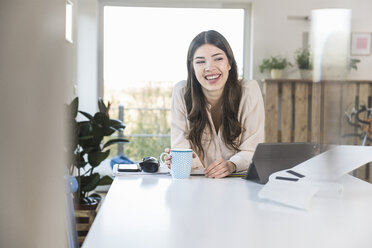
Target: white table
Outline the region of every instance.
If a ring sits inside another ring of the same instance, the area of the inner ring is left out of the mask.
[[[84,243],[83,248],[143,247],[148,248],[177,248],[188,247],[192,248],[227,247],[252,247],[256,248],[267,247],[302,247],[368,248],[372,247],[372,192],[371,185],[353,177],[349,177],[344,180],[345,191],[342,198],[328,198],[314,197],[310,211],[300,210],[267,201],[261,200],[256,196],[262,185],[239,178],[209,179],[202,177],[194,177],[184,180],[174,180],[169,176],[136,176],[116,177]]]

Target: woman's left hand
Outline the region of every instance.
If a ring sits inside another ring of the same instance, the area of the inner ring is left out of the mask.
[[[227,176],[231,174],[236,170],[236,166],[231,161],[227,161],[222,158],[220,159],[219,159],[214,162],[207,167],[204,172],[206,177],[213,178],[222,178]]]

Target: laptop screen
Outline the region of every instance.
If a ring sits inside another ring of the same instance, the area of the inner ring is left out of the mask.
[[[245,179],[255,181],[264,184],[268,181],[269,176],[273,173],[278,171],[291,168],[313,157],[318,154],[323,150],[319,144],[313,143],[259,143],[252,159],[252,163],[247,172]]]

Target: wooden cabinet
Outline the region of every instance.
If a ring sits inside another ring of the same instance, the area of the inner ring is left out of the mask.
[[[339,144],[360,145],[362,141],[359,137],[353,136],[344,136],[347,134],[360,132],[362,131],[350,125],[346,120],[345,112],[351,111],[353,107],[358,108],[362,105],[368,106],[370,100],[372,95],[372,81],[355,81],[351,80],[343,81],[323,81],[316,83],[309,80],[282,79],[278,80],[267,79],[262,82],[264,100],[265,104],[266,117],[265,130],[265,142],[314,142],[324,144]],[[368,173],[367,179],[369,179],[369,170]]]

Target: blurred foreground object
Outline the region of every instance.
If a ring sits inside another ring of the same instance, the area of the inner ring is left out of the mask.
[[[350,43],[351,21],[351,10],[347,9],[319,9],[311,11],[311,43],[313,58],[314,69],[313,74],[313,81],[318,82],[325,79],[345,79],[348,71],[350,56]]]

